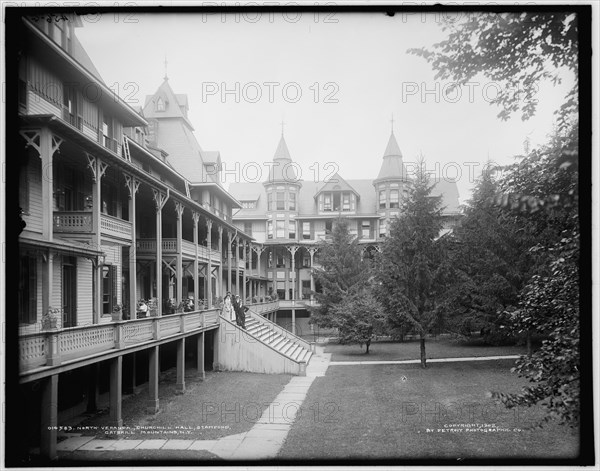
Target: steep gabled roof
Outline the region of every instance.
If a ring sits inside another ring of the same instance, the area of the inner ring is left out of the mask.
[[[317,197],[321,192],[326,191],[330,191],[334,190],[339,191],[351,191],[357,195],[360,199],[360,194],[345,180],[336,172],[329,180],[323,183],[314,196]]]
[[[146,118],[181,118],[193,131],[194,129],[187,117],[187,107],[188,101],[186,95],[179,94],[175,94],[171,87],[166,77],[163,82],[154,94],[146,96],[143,113]],[[156,104],[159,98],[163,99],[165,106],[164,111],[157,111]],[[186,112],[181,109],[181,106],[185,106]]]

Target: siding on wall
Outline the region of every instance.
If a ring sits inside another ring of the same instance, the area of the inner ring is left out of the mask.
[[[77,326],[93,324],[93,303],[92,280],[93,266],[90,260],[83,258],[77,258]]]
[[[61,117],[62,115],[60,108],[40,96],[33,91],[29,91],[27,96],[27,100],[28,114],[32,115],[43,114],[52,114]]]
[[[83,133],[88,137],[97,142],[98,142],[98,131],[94,129],[93,129],[88,126],[84,124],[83,127]]]
[[[61,314],[59,317],[57,326],[62,329],[62,309],[63,305],[62,300],[62,256],[55,256],[53,262],[53,286],[51,298],[51,306],[56,309],[57,308],[61,308]]]

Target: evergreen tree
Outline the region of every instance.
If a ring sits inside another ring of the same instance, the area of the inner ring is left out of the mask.
[[[443,240],[450,260],[449,267],[451,271],[452,289],[448,291],[448,296],[444,301],[447,314],[446,329],[467,336],[473,331],[481,331],[486,341],[492,343],[505,341],[510,333],[505,327],[505,318],[504,313],[517,305],[519,292],[532,274],[534,256],[528,250],[532,243],[532,239],[527,228],[517,222],[515,216],[492,204],[498,191],[498,186],[490,171],[484,171],[476,185],[471,199],[464,209],[464,216],[451,235]]]
[[[425,169],[425,164],[422,160],[417,167],[416,176],[407,198],[403,201],[400,215],[391,224],[389,236],[383,244],[376,273],[376,295],[386,312],[390,326],[398,328],[409,326],[419,334],[420,344],[421,367],[426,368],[425,336],[439,321],[441,312],[438,307],[441,294],[444,290],[444,283],[441,282],[447,268],[437,240],[442,228],[440,198],[430,196],[433,186]]]
[[[315,299],[319,306],[311,309],[312,321],[323,328],[339,327],[339,320],[335,319],[336,313],[333,309],[345,299],[351,299],[358,293],[363,291],[365,286],[368,282],[369,274],[368,261],[362,260],[361,253],[357,238],[350,233],[347,220],[339,218],[334,224],[330,240],[322,241],[319,246],[318,259],[319,267],[314,269],[315,282],[321,285],[321,292],[315,293]]]

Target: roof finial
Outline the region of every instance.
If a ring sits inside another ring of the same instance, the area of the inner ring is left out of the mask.
[[[282,118],[281,125],[281,134],[282,138],[284,134],[284,129],[285,123],[283,119]]]
[[[391,119],[391,132],[393,135],[394,131],[393,125],[394,123],[394,116],[392,112]]]
[[[168,80],[168,75],[167,70],[168,66],[167,55],[165,54],[164,66],[165,68],[165,74],[164,79],[167,80]]]

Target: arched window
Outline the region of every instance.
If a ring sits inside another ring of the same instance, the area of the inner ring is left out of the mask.
[[[161,96],[159,97],[156,102],[156,111],[161,111],[161,112],[165,111],[165,103]]]

